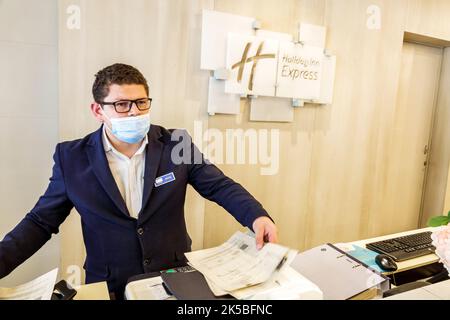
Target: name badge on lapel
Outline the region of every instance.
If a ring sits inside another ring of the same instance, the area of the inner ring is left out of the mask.
[[[158,187],[174,181],[175,181],[175,177],[173,172],[171,172],[169,173],[164,175],[157,178],[156,177],[155,183],[155,187]]]

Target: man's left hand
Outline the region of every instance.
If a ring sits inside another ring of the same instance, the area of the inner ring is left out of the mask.
[[[262,248],[264,244],[264,241],[274,243],[278,243],[277,232],[277,228],[270,218],[264,216],[258,218],[254,221],[252,226],[254,231],[256,235],[256,244],[258,250]]]

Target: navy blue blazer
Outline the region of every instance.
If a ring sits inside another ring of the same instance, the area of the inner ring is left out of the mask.
[[[74,206],[80,215],[87,256],[84,266],[87,283],[106,281],[110,290],[120,296],[123,292],[127,279],[134,275],[157,271],[186,264],[184,253],[191,250],[191,240],[187,232],[184,215],[185,194],[188,183],[204,197],[219,204],[234,216],[241,224],[250,228],[256,218],[268,215],[259,202],[240,185],[224,175],[216,166],[208,162],[192,142],[186,131],[168,130],[153,124],[148,134],[149,141],[147,145],[142,209],[137,220],[130,216],[109,168],[102,141],[102,128],[82,139],[58,144],[54,156],[53,172],[47,190],[34,207],[25,217],[0,243],[0,278],[6,276],[43,246],[58,229]],[[155,187],[155,179],[169,173],[174,173],[175,181]],[[184,161],[172,161],[171,156],[172,152],[183,157]],[[173,141],[174,133],[180,138]]]

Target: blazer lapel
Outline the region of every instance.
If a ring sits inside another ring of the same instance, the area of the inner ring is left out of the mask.
[[[149,134],[149,142],[147,147],[145,164],[144,181],[143,197],[141,214],[149,200],[152,190],[153,190],[156,177],[161,159],[162,154],[164,145],[159,139],[161,136],[161,134],[156,127],[151,127]],[[142,219],[140,215],[139,214],[139,219]]]
[[[89,144],[89,148],[87,148],[87,153],[90,164],[97,178],[104,189],[110,198],[115,204],[120,211],[125,215],[131,219],[127,208],[124,200],[119,190],[111,172],[106,156],[103,145],[102,138],[103,131],[102,127],[94,133],[91,137]]]

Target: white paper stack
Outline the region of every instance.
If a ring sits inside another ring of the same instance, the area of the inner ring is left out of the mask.
[[[261,250],[257,250],[254,237],[237,231],[230,239],[220,246],[208,249],[192,252],[185,254],[189,261],[189,264],[203,274],[212,292],[217,296],[229,294],[238,299],[322,299],[322,293],[318,287],[293,269],[288,266],[298,252],[277,244],[267,243]]]
[[[0,288],[0,300],[51,300],[52,295],[56,281],[58,273],[58,269],[57,268],[27,283],[17,286],[13,288]]]

